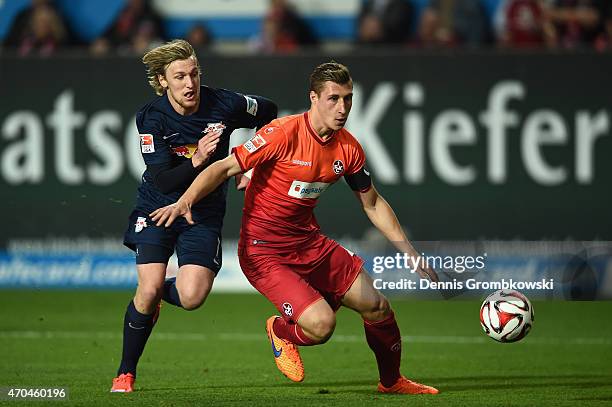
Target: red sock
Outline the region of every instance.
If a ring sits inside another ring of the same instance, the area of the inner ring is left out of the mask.
[[[368,321],[364,320],[364,325],[366,337],[368,344],[375,354],[379,371],[380,379],[381,383],[386,387],[391,387],[399,379],[400,375],[401,345],[401,335],[393,313],[389,317],[381,321]]]
[[[276,318],[273,324],[273,330],[276,335],[281,338],[290,341],[296,345],[303,346],[311,346],[317,344],[312,340],[306,336],[302,329],[298,324],[294,323],[289,323],[282,318]]]

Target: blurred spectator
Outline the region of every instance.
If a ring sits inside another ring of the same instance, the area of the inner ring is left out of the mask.
[[[36,54],[46,56],[51,55],[59,49],[71,43],[73,37],[69,34],[69,30],[60,14],[50,0],[33,0],[32,5],[17,15],[7,36],[5,42],[5,46],[16,49],[20,55],[27,55]]]
[[[149,0],[128,0],[126,5],[110,28],[106,31],[104,35],[94,41],[91,46],[91,51],[95,54],[103,54],[113,50],[123,53],[128,52],[142,53],[149,48],[162,42],[164,38],[162,19],[151,6]]]
[[[553,25],[555,34],[555,41],[558,46],[570,49],[595,46],[598,39],[605,35],[604,20],[604,16],[609,5],[610,0],[554,0],[547,12],[550,20]]]
[[[605,9],[605,13],[603,17],[604,21],[604,27],[603,31],[601,35],[596,42],[596,49],[601,51],[607,49],[612,49],[612,0]]]
[[[497,34],[498,44],[503,47],[520,48],[529,48],[549,46],[554,45],[555,34],[551,24],[548,20],[543,0],[505,0],[499,7],[495,19],[495,23]]]
[[[400,44],[408,42],[409,38],[413,31],[414,11],[412,4],[407,0],[366,0],[362,5],[358,18],[357,41],[358,44]]]
[[[203,49],[209,47],[213,41],[212,36],[205,26],[201,24],[197,24],[191,28],[187,35],[185,39],[191,44],[193,48],[198,49]]]
[[[457,45],[480,46],[489,43],[491,39],[491,33],[490,24],[483,6],[479,0],[431,0],[423,12],[419,26],[419,38],[422,45],[427,46],[453,46]]]
[[[285,0],[270,0],[270,7],[262,22],[262,28],[258,37],[251,41],[251,48],[257,51],[267,53],[288,53],[293,52],[304,46],[313,46],[319,44],[317,39],[308,25],[304,20],[294,9],[292,5]]]

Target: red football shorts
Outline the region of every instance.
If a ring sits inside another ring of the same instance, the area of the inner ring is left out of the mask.
[[[363,259],[347,250],[335,241],[319,234],[305,244],[289,250],[267,248],[263,245],[240,246],[238,252],[240,264],[243,272],[251,284],[255,288],[273,303],[287,321],[297,322],[303,311],[319,299],[324,298],[335,312],[340,307],[342,299],[357,277],[363,265]]]

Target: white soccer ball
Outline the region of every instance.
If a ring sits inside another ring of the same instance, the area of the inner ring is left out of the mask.
[[[482,304],[480,310],[480,319],[481,325],[485,333],[491,338],[500,342],[515,342],[520,340],[526,336],[531,329],[534,319],[533,307],[527,297],[518,291],[510,290],[498,290],[487,297]]]

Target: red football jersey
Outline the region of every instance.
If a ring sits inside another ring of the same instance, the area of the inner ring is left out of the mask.
[[[252,178],[246,192],[244,205],[240,238],[240,246],[260,244],[267,247],[288,247],[305,242],[320,229],[313,212],[319,197],[325,190],[343,176],[353,174],[361,170],[365,163],[365,155],[358,141],[345,129],[338,130],[324,141],[312,128],[307,113],[276,119],[261,129],[248,141],[232,150],[243,171],[254,168]]]

